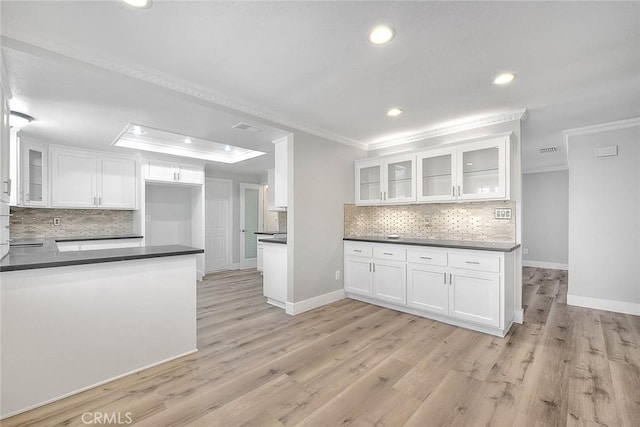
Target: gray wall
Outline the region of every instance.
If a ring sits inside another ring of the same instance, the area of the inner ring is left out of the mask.
[[[236,264],[240,262],[240,183],[258,184],[262,181],[261,176],[255,175],[246,175],[229,173],[229,172],[216,171],[214,167],[207,165],[205,172],[206,172],[206,177],[211,178],[227,179],[232,181],[232,216],[233,220],[232,239],[232,264]]]
[[[293,184],[293,191],[289,190],[288,229],[288,241],[294,244],[288,248],[294,251],[293,256],[293,283],[289,280],[289,301],[297,302],[338,290],[343,288],[343,253],[344,203],[354,203],[354,161],[366,157],[365,151],[296,131],[294,135],[293,150],[288,153],[293,156],[293,162],[288,164],[293,167],[293,183],[290,179],[288,184]],[[335,274],[337,270],[341,271],[340,280],[335,281]]]
[[[569,179],[569,170],[534,173],[523,175],[523,216],[522,220],[523,248],[528,249],[528,254],[523,254],[523,263],[536,266],[536,263],[544,263],[561,264],[564,269],[568,263],[568,243]]]
[[[599,304],[604,304],[612,310],[620,311],[631,308],[635,310],[635,315],[640,313],[640,125],[635,127],[569,137],[569,261],[570,279],[568,284],[569,304],[573,301],[578,305],[584,305],[595,299],[600,300]],[[596,147],[618,145],[618,156],[597,158],[595,154]]]

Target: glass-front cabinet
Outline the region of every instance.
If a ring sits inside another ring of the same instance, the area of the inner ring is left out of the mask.
[[[47,152],[46,148],[36,145],[27,143],[21,143],[21,154],[20,159],[21,167],[20,204],[24,206],[46,206],[48,189],[47,184]]]
[[[381,159],[367,160],[356,162],[355,174],[356,178],[356,204],[364,205],[369,204],[389,204],[415,202],[415,181],[416,177],[415,154],[410,154]]]
[[[508,158],[509,136],[505,136],[468,143],[446,148],[437,148],[417,153],[417,202],[440,202],[462,200],[509,199],[508,177],[509,173],[509,165]]]

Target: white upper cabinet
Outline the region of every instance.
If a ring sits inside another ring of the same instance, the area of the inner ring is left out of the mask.
[[[20,205],[27,206],[47,206],[48,202],[48,151],[45,147],[34,144],[20,142],[20,159],[21,163],[20,168],[21,172],[20,183],[20,188],[18,201]]]
[[[137,200],[136,169],[136,163],[133,159],[99,155],[95,153],[55,147],[50,150],[51,162],[51,206],[65,208],[135,209]]]
[[[449,201],[456,199],[456,151],[454,148],[436,149],[417,154],[417,201],[422,202]]]
[[[509,199],[508,185],[509,181],[509,137],[503,137],[480,141],[460,146],[457,150],[457,197],[461,200],[496,199]]]
[[[144,164],[144,179],[148,181],[167,182],[182,184],[200,185],[204,183],[204,171],[203,167],[199,166],[152,160],[147,160]]]
[[[356,186],[356,204],[366,205],[371,204],[384,204],[407,203],[416,201],[416,158],[415,154],[409,154],[377,159],[358,161],[355,166]]]

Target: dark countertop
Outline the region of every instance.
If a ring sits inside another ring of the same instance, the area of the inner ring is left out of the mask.
[[[57,242],[71,242],[79,241],[102,240],[107,240],[130,239],[141,239],[144,237],[140,235],[123,235],[121,236],[89,236],[66,238],[68,237],[62,238],[53,238]]]
[[[287,238],[285,237],[279,237],[277,238],[269,238],[259,239],[259,242],[271,243],[282,244],[287,244]]]
[[[495,242],[462,241],[446,240],[438,240],[418,238],[408,238],[390,239],[384,236],[358,236],[356,237],[346,237],[342,240],[349,241],[354,241],[380,243],[399,244],[405,245],[422,246],[441,247],[461,249],[469,249],[493,251],[504,252],[511,252],[521,246],[515,243]]]
[[[283,234],[287,234],[286,232],[272,231],[257,231],[253,233],[257,235],[270,235]]]
[[[78,265],[121,261],[172,256],[204,253],[203,249],[180,245],[170,245],[135,247],[63,252],[58,250],[55,239],[51,238],[17,239],[11,244],[42,244],[42,246],[30,247],[11,247],[9,253],[0,262],[0,272],[45,268]]]

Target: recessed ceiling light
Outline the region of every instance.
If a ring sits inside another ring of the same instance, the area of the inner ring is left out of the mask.
[[[231,149],[230,145],[225,145],[224,150],[228,152],[232,150]]]
[[[395,36],[395,30],[388,26],[384,25],[380,25],[375,27],[370,31],[369,36],[369,41],[374,44],[378,45],[387,43],[392,40]]]
[[[472,162],[468,162],[467,164],[466,162],[466,166],[471,166],[474,164]]]
[[[403,110],[398,108],[392,108],[388,110],[386,114],[389,116],[394,117],[398,116],[403,113]]]
[[[18,129],[30,123],[34,118],[26,114],[14,111],[10,111],[10,119],[9,123],[10,127]]]
[[[502,73],[495,78],[493,82],[495,84],[501,85],[509,83],[515,79],[515,74],[511,73]]]
[[[136,125],[132,127],[131,132],[132,133],[136,135],[141,135],[145,133],[145,131],[140,128],[140,127]]]
[[[187,144],[191,144],[192,142],[191,138],[187,138],[183,140],[185,141],[184,142]]]
[[[131,6],[138,8],[147,8],[151,7],[152,4],[152,0],[122,0],[126,3]]]

